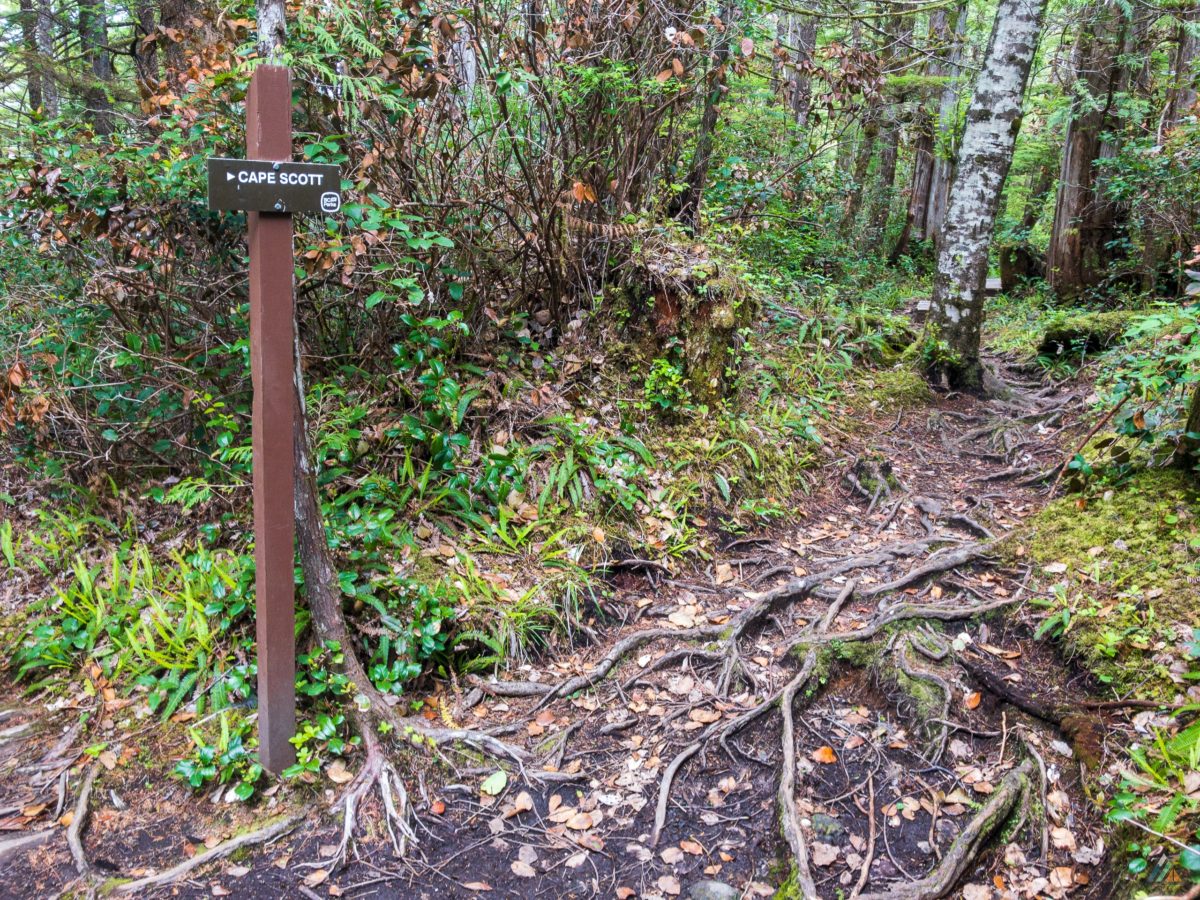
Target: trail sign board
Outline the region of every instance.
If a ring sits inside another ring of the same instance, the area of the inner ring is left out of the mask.
[[[213,210],[238,210],[281,213],[336,213],[341,209],[340,173],[339,166],[254,159],[209,158],[207,162],[209,208]]]

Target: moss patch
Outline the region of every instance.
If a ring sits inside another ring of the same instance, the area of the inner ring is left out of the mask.
[[[1044,322],[1045,332],[1037,348],[1038,354],[1042,356],[1075,356],[1102,351],[1120,342],[1134,319],[1143,313],[1133,310],[1117,310],[1105,312],[1063,313],[1052,315]]]
[[[913,408],[926,405],[932,401],[932,395],[927,381],[914,369],[904,366],[897,366],[893,368],[866,372],[851,386],[855,404],[886,411]]]
[[[1200,492],[1186,473],[1168,470],[1140,471],[1125,484],[1091,500],[1070,496],[1047,505],[1009,545],[1014,551],[1027,553],[1037,565],[1048,594],[1042,602],[1049,612],[1042,629],[1049,635],[1061,637],[1067,648],[1104,681],[1143,697],[1169,697],[1181,690],[1180,676],[1186,667],[1186,642],[1200,617]]]

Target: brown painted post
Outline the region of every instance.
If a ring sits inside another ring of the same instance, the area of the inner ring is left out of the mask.
[[[253,497],[256,544],[256,630],[258,665],[259,759],[266,770],[277,774],[295,762],[295,751],[289,740],[295,732],[294,543],[294,422],[298,407],[294,379],[294,351],[293,222],[289,213],[249,212],[249,252],[251,361],[253,388]],[[246,158],[290,162],[292,151],[290,72],[285,67],[262,65],[254,71],[247,97]]]

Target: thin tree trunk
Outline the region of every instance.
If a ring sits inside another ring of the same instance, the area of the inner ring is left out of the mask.
[[[19,13],[25,62],[25,68],[28,108],[31,114],[37,113],[42,108],[43,102],[41,66],[37,43],[37,23],[38,15],[33,0],[20,0]]]
[[[41,68],[41,85],[42,103],[46,116],[50,118],[57,117],[60,111],[60,95],[54,72],[54,17],[53,0],[35,0],[37,5],[36,46]]]
[[[964,133],[939,248],[933,294],[931,320],[946,348],[931,360],[931,371],[956,387],[979,390],[984,382],[979,341],[984,317],[984,296],[990,245],[1001,194],[1012,159],[1014,145],[1021,120],[1024,93],[1038,42],[1047,0],[1000,0],[985,58],[966,117]]]
[[[794,27],[790,30],[794,37],[794,52],[789,83],[789,102],[797,125],[801,130],[807,127],[811,111],[812,93],[811,77],[807,67],[811,64],[816,45],[817,23],[809,17],[794,16],[790,18]]]
[[[844,210],[841,226],[841,233],[847,237],[852,231],[862,206],[865,184],[871,161],[874,155],[880,128],[879,122],[880,110],[877,106],[866,111],[867,119],[862,130],[852,176],[853,180]]]
[[[940,97],[933,166],[930,178],[927,207],[923,220],[924,230],[916,232],[920,240],[936,240],[941,232],[947,206],[957,153],[958,111],[962,76],[962,59],[968,15],[966,4],[964,3],[955,9],[947,26],[952,33],[947,35],[950,48],[947,64],[943,73],[948,79]]]
[[[882,239],[890,216],[899,151],[901,129],[898,120],[899,104],[893,104],[886,114],[886,123],[881,134],[879,164],[876,191],[872,204],[867,227],[867,236],[874,246],[879,246],[878,242]]]
[[[1185,115],[1194,110],[1200,89],[1200,67],[1196,66],[1196,61],[1200,54],[1200,31],[1195,30],[1200,19],[1200,8],[1194,8],[1182,14],[1177,31],[1175,52],[1173,56],[1171,82],[1158,136],[1160,143],[1165,132],[1177,126]]]
[[[915,111],[912,129],[913,137],[913,165],[904,225],[888,260],[893,264],[910,251],[911,240],[926,240],[929,233],[928,219],[930,212],[935,167],[937,163],[933,113],[928,102],[920,102]],[[958,41],[948,13],[945,9],[937,9],[930,14],[927,43],[931,53],[925,68],[925,74],[931,78],[946,78],[951,57],[958,52]],[[939,94],[939,117],[946,93],[952,90],[952,84],[947,82]],[[965,21],[965,17],[956,11],[954,22]],[[947,106],[947,114],[956,107],[956,102]]]
[[[110,135],[114,129],[114,118],[109,92],[109,86],[113,76],[111,56],[108,47],[107,13],[103,0],[81,0],[78,15],[78,30],[85,65],[83,99],[87,117],[97,135]]]
[[[152,0],[138,0],[137,8],[138,30],[134,45],[134,55],[140,80],[146,84],[156,85],[161,77],[159,65],[157,41],[153,39],[157,32],[155,9]]]
[[[694,233],[698,230],[699,214],[703,193],[707,183],[714,145],[720,100],[724,90],[726,64],[730,55],[729,46],[733,20],[733,7],[727,3],[720,9],[719,18],[724,25],[714,49],[713,65],[707,77],[708,81],[703,110],[691,167],[683,191],[675,205],[674,216],[685,228]]]
[[[1123,40],[1116,3],[1108,3],[1101,9],[1095,21],[1082,23],[1074,52],[1074,70],[1083,90],[1073,101],[1066,137],[1047,263],[1048,280],[1061,297],[1074,298],[1103,281],[1112,255],[1109,246],[1114,234],[1114,210],[1100,190],[1098,162],[1104,153],[1103,133],[1108,125],[1119,74],[1118,59]]]

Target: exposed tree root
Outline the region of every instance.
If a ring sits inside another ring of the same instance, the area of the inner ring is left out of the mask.
[[[933,684],[943,698],[937,720],[929,720],[940,722],[940,730],[931,744],[927,757],[928,762],[932,765],[938,764],[944,752],[950,729],[945,723],[949,715],[949,709],[952,693],[949,683],[939,675],[926,669],[919,669],[913,666],[907,655],[907,648],[916,646],[906,634],[898,642],[893,652],[900,671],[909,678],[915,681],[922,681]]]
[[[0,864],[6,863],[10,857],[16,854],[41,845],[51,839],[58,830],[54,828],[47,828],[40,831],[31,832],[8,840],[0,841]]]
[[[83,781],[70,825],[67,830],[66,839],[72,855],[77,872],[81,876],[87,875],[91,868],[83,849],[81,837],[88,821],[90,794],[99,769],[99,762],[94,762],[88,770]]]
[[[792,855],[795,882],[803,897],[816,897],[817,893],[809,864],[807,846],[804,839],[795,794],[795,774],[796,768],[793,708],[796,693],[811,677],[817,661],[816,649],[809,651],[799,673],[789,682],[782,692],[780,706],[783,725],[781,739],[783,757],[780,781],[777,793],[781,822],[781,829]]]
[[[151,888],[160,887],[177,882],[193,870],[210,862],[226,857],[243,847],[267,843],[294,829],[302,820],[303,816],[291,816],[277,821],[263,828],[234,837],[163,872],[121,884],[113,888],[113,892],[121,894],[134,894]]]
[[[859,900],[936,900],[949,894],[989,840],[1001,827],[1027,795],[1032,762],[1027,760],[1006,775],[996,790],[958,836],[931,873],[916,882],[890,885],[885,891],[860,895]]]

